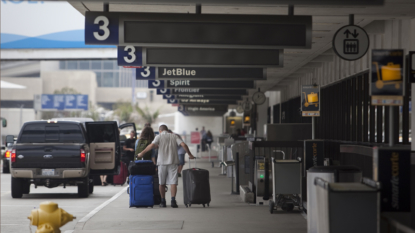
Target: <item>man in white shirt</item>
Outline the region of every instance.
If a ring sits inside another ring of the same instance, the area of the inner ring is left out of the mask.
[[[165,192],[165,186],[170,185],[171,194],[172,198],[171,201],[171,205],[174,209],[178,207],[177,203],[175,199],[177,191],[178,177],[178,172],[179,158],[177,152],[178,145],[182,146],[189,155],[189,159],[194,159],[194,157],[191,153],[188,147],[177,135],[168,133],[168,129],[166,125],[160,125],[159,130],[160,134],[156,136],[153,142],[149,145],[140,153],[139,152],[138,157],[142,157],[144,154],[159,145],[157,163],[158,167],[159,185],[160,194],[162,198],[161,202],[160,207],[166,207]]]

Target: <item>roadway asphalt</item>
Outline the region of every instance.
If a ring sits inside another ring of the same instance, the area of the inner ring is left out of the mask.
[[[93,194],[88,198],[77,198],[77,187],[60,187],[49,189],[41,186],[36,189],[32,185],[30,194],[24,196],[20,199],[13,199],[10,194],[10,174],[1,174],[1,232],[25,233],[29,231],[29,222],[28,217],[32,209],[37,208],[42,201],[54,201],[67,212],[78,218],[61,228],[62,233],[83,233],[136,232],[163,233],[167,231],[171,233],[180,232],[236,232],[269,232],[302,233],[307,232],[307,224],[305,219],[297,209],[289,213],[278,210],[276,214],[271,215],[268,210],[268,206],[258,206],[242,203],[238,195],[230,195],[231,179],[224,176],[219,176],[220,168],[212,168],[205,158],[198,161],[197,166],[210,171],[210,180],[212,201],[210,207],[203,208],[200,204],[187,209],[183,204],[183,185],[180,177],[177,197],[179,208],[175,209],[169,207],[170,201],[170,192],[167,197],[168,208],[160,208],[156,206],[152,208],[128,208],[128,202],[129,196],[126,192],[127,186],[96,186]],[[31,229],[34,233],[37,228],[32,225]]]
[[[0,232],[5,233],[25,233],[29,232],[29,226],[30,220],[27,218],[33,209],[38,208],[40,203],[46,201],[50,201],[58,203],[59,207],[78,218],[73,221],[66,224],[61,230],[63,233],[67,230],[73,230],[78,221],[93,210],[98,206],[112,197],[128,185],[120,186],[94,186],[94,193],[87,198],[77,198],[77,186],[67,186],[65,190],[62,186],[50,189],[42,186],[35,189],[33,184],[31,187],[30,194],[25,195],[20,199],[13,199],[11,196],[11,178],[10,174],[5,174],[1,173],[1,227]],[[32,225],[32,231],[36,232],[36,227]]]

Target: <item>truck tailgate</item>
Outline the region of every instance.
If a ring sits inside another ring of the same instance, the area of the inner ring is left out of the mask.
[[[54,143],[24,143],[20,144],[16,144],[14,148],[16,149],[16,161],[12,164],[12,168],[80,168],[85,167],[85,163],[80,162],[80,151],[84,144]]]

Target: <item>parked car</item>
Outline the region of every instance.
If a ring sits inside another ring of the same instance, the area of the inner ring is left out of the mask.
[[[116,121],[91,122],[69,121],[49,121],[38,121],[26,122],[23,126],[20,132],[11,154],[11,194],[13,198],[21,198],[23,194],[28,194],[30,191],[30,185],[43,186],[50,188],[56,187],[60,185],[78,185],[78,197],[88,197],[93,191],[93,180],[92,176],[105,175],[114,175],[118,174],[120,169],[121,145],[118,128],[129,127],[135,124],[127,124],[117,127]]]

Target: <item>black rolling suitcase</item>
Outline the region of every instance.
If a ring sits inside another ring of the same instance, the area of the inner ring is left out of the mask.
[[[208,170],[196,168],[191,168],[182,171],[183,176],[182,177],[183,181],[184,201],[185,206],[189,207],[193,204],[202,204],[204,208],[205,205],[209,206],[211,199],[210,193],[209,172]],[[190,167],[190,160],[189,165]]]

